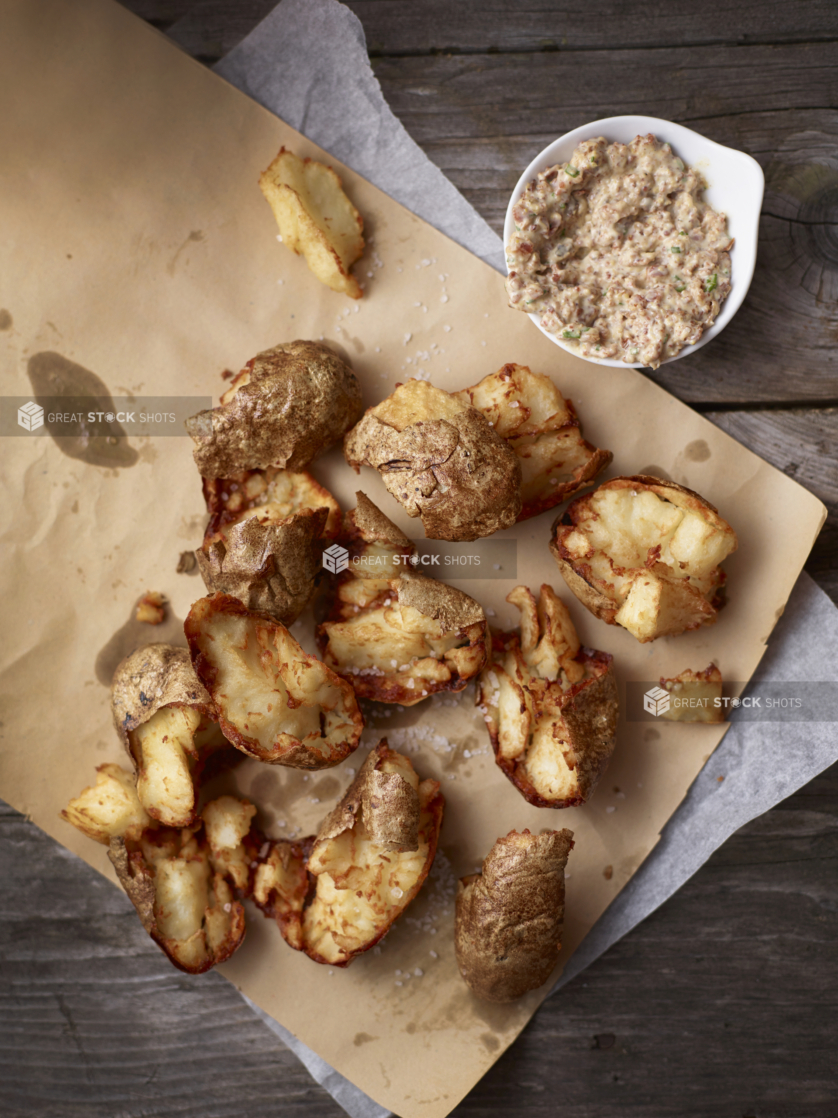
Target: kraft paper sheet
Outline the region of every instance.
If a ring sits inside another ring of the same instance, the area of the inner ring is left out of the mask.
[[[730,602],[715,627],[645,646],[594,619],[566,593],[547,549],[551,513],[517,527],[518,571],[511,579],[459,583],[510,628],[518,613],[503,600],[513,585],[551,583],[568,600],[583,643],[614,653],[619,684],[718,663],[727,679],[750,679],[824,518],[819,500],[633,370],[598,368],[564,353],[540,335],[525,316],[506,310],[503,282],[497,274],[108,0],[13,0],[0,49],[6,149],[0,168],[3,252],[0,358],[5,395],[29,395],[28,364],[41,353],[56,353],[101,377],[114,395],[218,395],[222,373],[281,340],[321,337],[349,355],[372,405],[418,370],[441,388],[460,389],[511,360],[550,374],[581,413],[587,438],[616,452],[611,473],[659,472],[708,496],[737,530],[741,548],[727,563]],[[512,829],[569,826],[577,841],[570,859],[563,963],[642,862],[725,731],[719,727],[623,722],[611,767],[587,806],[558,813],[529,807],[495,767],[483,722],[466,694],[401,711],[377,710],[364,737],[368,746],[384,734],[409,755],[422,776],[439,778],[448,801],[439,857],[430,883],[381,947],[343,971],[319,966],[284,946],[275,927],[251,909],[246,943],[222,971],[240,990],[378,1102],[409,1118],[446,1115],[520,1032],[551,985],[512,1006],[488,1006],[471,997],[455,969],[452,935],[454,879],[475,869],[497,837]],[[5,553],[0,582],[6,613],[0,667],[3,707],[0,795],[99,871],[114,878],[104,850],[59,820],[60,810],[106,760],[126,764],[111,725],[104,677],[138,640],[182,639],[178,625],[204,589],[197,577],[174,573],[181,550],[199,545],[205,517],[188,438],[133,439],[138,461],[130,467],[104,468],[66,457],[48,437],[6,439],[0,453],[7,496],[0,514]],[[275,221],[257,186],[258,175],[282,145],[334,164],[366,222],[370,247],[356,270],[367,288],[357,304],[326,289],[276,239]],[[310,834],[344,789],[363,752],[339,768],[310,776],[245,761],[230,779],[260,806],[260,821],[275,835]],[[409,533],[420,534],[369,470],[357,477],[332,450],[312,470],[347,509],[360,487]],[[167,594],[173,618],[162,631],[128,624],[133,603],[149,587]],[[294,633],[310,647],[310,633],[299,623]]]

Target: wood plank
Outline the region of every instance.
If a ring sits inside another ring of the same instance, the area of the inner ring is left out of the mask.
[[[521,1037],[453,1114],[458,1118],[489,1118],[526,1112],[532,1118],[554,1118],[559,1084],[564,1118],[611,1118],[617,1112],[633,1118],[700,1118],[723,1103],[734,1114],[827,1116],[836,1027],[833,1007],[838,993],[838,915],[832,902],[838,885],[838,765],[737,833],[679,893],[542,1008]],[[195,978],[175,971],[144,933],[123,894],[4,804],[0,808],[0,875],[5,885],[0,924],[0,1065],[3,1115],[50,1118],[126,1118],[205,1118],[245,1113],[250,1118],[339,1118],[344,1113],[242,1003],[233,988],[213,973]]]
[[[838,38],[838,13],[830,0],[798,0],[794,5],[775,0],[747,0],[735,5],[719,0],[674,5],[668,0],[651,0],[642,7],[609,0],[587,7],[548,0],[532,0],[513,5],[506,0],[352,0],[346,1],[367,30],[368,46],[372,55],[395,55],[454,52],[462,53],[570,51],[632,46],[639,47],[821,41]],[[193,31],[196,57],[225,52],[274,5],[268,0],[167,0],[128,0],[126,6],[157,26],[167,26],[188,17]]]
[[[669,0],[655,0],[643,5],[629,5],[616,0],[604,0],[589,6],[541,0],[512,4],[504,0],[353,0],[345,0],[367,29],[368,44],[371,54],[413,54],[427,52],[549,51],[634,46],[692,45],[812,41],[838,37],[838,11],[828,0],[800,0],[792,6],[775,0],[745,0],[734,5],[721,0],[673,5]]]
[[[806,564],[806,570],[833,600],[838,605],[838,469],[838,408],[824,409],[801,409],[742,412],[705,412],[706,417],[739,441],[813,492],[827,505],[828,519]]]

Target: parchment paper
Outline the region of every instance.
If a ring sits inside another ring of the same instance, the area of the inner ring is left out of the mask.
[[[11,4],[0,72],[15,94],[4,99],[9,150],[1,168],[5,270],[0,278],[0,302],[12,319],[0,352],[7,394],[26,393],[28,359],[50,349],[95,372],[115,391],[200,395],[219,388],[218,374],[282,339],[321,336],[346,348],[373,403],[417,368],[442,387],[461,388],[512,359],[550,373],[581,411],[590,440],[616,450],[615,473],[656,468],[706,494],[736,526],[742,545],[728,565],[732,601],[713,630],[643,646],[570,605],[584,642],[614,652],[620,680],[652,678],[717,659],[728,679],[750,678],[823,518],[820,502],[632,370],[597,370],[550,345],[523,316],[505,311],[501,277],[344,168],[344,179],[373,236],[360,270],[368,289],[359,305],[324,290],[275,240],[275,224],[254,180],[282,143],[316,157],[318,150],[107,0],[21,2]],[[468,994],[456,973],[450,937],[454,878],[475,868],[497,836],[514,827],[570,826],[578,838],[569,871],[565,961],[647,855],[722,734],[716,727],[623,725],[613,765],[590,804],[558,815],[528,807],[495,769],[483,726],[465,701],[447,700],[375,718],[367,742],[386,731],[424,775],[440,778],[449,801],[440,857],[430,886],[381,949],[335,974],[284,948],[273,925],[252,914],[246,944],[224,971],[251,999],[374,1099],[404,1115],[446,1115],[518,1033],[544,994],[510,1007],[484,1007]],[[200,539],[203,506],[187,440],[161,439],[140,445],[136,467],[107,471],[65,458],[49,440],[12,440],[2,450],[9,494],[1,528],[9,557],[0,578],[9,617],[0,667],[4,707],[0,794],[95,867],[112,876],[102,849],[60,822],[57,812],[105,760],[121,760],[107,711],[107,693],[94,672],[136,635],[124,626],[134,599],[148,587],[166,592],[179,619],[202,590],[196,580],[174,574],[179,552]],[[313,778],[247,763],[237,772],[238,785],[261,805],[263,823],[278,834],[310,832],[347,784],[352,763]],[[561,585],[546,549],[550,514],[520,526],[517,579],[470,586],[503,626],[516,621],[503,599],[515,581]],[[347,508],[353,503],[356,477],[331,452],[315,470]],[[393,506],[375,475],[365,471],[360,484],[407,532],[416,527]]]

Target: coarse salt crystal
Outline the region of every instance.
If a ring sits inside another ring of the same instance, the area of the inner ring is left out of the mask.
[[[418,967],[416,967],[413,972],[414,976],[419,977],[423,977],[424,973],[422,969]]]
[[[429,953],[432,958],[437,959],[439,957],[437,952],[431,949]]]
[[[494,617],[496,616],[496,612],[492,609],[487,607],[486,614],[489,617]]]
[[[613,813],[616,809],[614,806],[610,806],[606,808],[606,813]]]
[[[443,325],[443,329],[446,333],[451,331],[451,326],[449,325]]]
[[[440,298],[440,302],[444,304],[448,302],[449,301],[449,297],[447,294],[443,294]]]
[[[398,980],[395,982],[395,986],[397,987],[401,987],[403,986],[403,982]]]
[[[230,912],[232,907],[230,902],[226,903],[225,903],[223,907],[225,912],[229,913]]]

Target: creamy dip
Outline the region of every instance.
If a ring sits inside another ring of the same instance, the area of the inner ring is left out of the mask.
[[[726,216],[716,212],[701,198],[706,185],[701,175],[672,153],[671,147],[650,134],[625,145],[597,138],[579,144],[569,162],[546,169],[530,182],[513,210],[515,230],[507,246],[507,289],[511,307],[540,315],[541,325],[588,357],[616,359],[656,367],[686,346],[696,342],[715,319],[730,289],[730,250],[733,242],[726,229]]]

